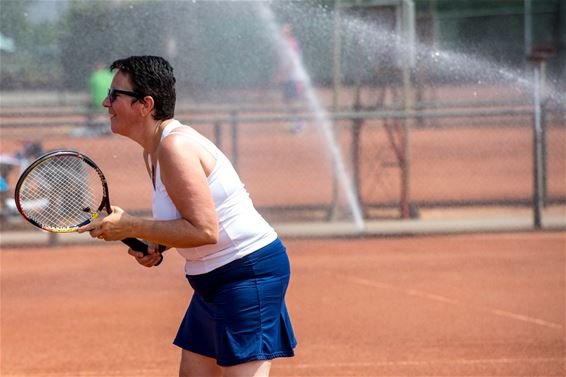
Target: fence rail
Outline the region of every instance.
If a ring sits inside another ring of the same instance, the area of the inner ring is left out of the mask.
[[[404,136],[399,123],[406,119],[414,121],[410,125],[412,149],[411,174],[410,201],[411,217],[418,217],[423,209],[452,209],[460,207],[529,207],[533,205],[532,195],[531,140],[533,109],[532,104],[521,102],[509,102],[502,106],[493,102],[477,103],[453,101],[451,105],[458,108],[443,108],[437,103],[434,108],[405,111],[394,109],[375,111],[344,111],[327,114],[335,123],[335,134],[350,169],[357,196],[366,219],[396,216],[394,211],[400,208],[402,157],[396,149]],[[229,154],[234,165],[244,176],[253,175],[249,184],[253,197],[265,191],[261,170],[252,174],[255,169],[253,159],[263,157],[253,150],[258,143],[271,142],[270,137],[279,138],[303,153],[308,153],[302,145],[320,141],[314,134],[316,116],[297,108],[285,113],[283,108],[237,107],[228,106],[201,109],[215,114],[190,116],[186,111],[179,111],[178,119],[202,129]],[[76,130],[85,128],[89,114],[81,109],[16,111],[7,107],[0,112],[0,130],[4,144],[32,138],[44,130],[43,140],[77,137]],[[268,217],[292,221],[298,220],[331,221],[340,210],[346,217],[348,211],[341,202],[339,189],[327,187],[336,185],[332,166],[325,164],[325,170],[311,193],[302,198],[272,200],[263,193],[256,204]],[[564,151],[561,143],[566,141],[566,127],[561,109],[546,108],[545,112],[544,175],[544,206],[566,205],[566,192],[564,172]],[[309,181],[308,172],[290,167],[288,174],[282,181],[300,181],[288,190],[304,190]],[[311,131],[304,135],[292,135],[281,131],[281,125],[300,120],[311,125]],[[285,150],[284,144],[278,158],[284,159],[295,153],[294,149]],[[491,182],[490,166],[501,171]],[[104,139],[105,135],[83,135],[78,137]],[[141,206],[133,211],[144,214],[150,210]],[[438,121],[428,123],[416,122],[425,119]],[[463,174],[462,169],[469,169],[470,175]],[[505,150],[505,155],[500,155],[498,149]],[[447,187],[437,186],[443,182]]]

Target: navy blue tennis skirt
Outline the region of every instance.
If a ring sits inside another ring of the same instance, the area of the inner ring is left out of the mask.
[[[186,276],[194,291],[193,296],[173,344],[186,350],[216,359],[219,366],[231,366],[255,360],[268,360],[279,357],[293,357],[296,342],[285,302],[285,296],[290,276],[290,265],[286,250],[279,239],[247,256],[205,274]]]

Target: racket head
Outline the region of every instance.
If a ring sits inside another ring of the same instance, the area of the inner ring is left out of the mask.
[[[100,211],[104,208],[109,211],[108,189],[105,177],[99,167],[87,156],[79,152],[70,150],[58,150],[43,155],[27,167],[18,180],[15,190],[15,201],[18,210],[25,219],[35,226],[47,231],[57,233],[74,232],[80,227],[87,224],[99,216]]]

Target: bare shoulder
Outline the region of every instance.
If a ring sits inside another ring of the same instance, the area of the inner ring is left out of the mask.
[[[185,164],[192,162],[190,161],[198,162],[199,158],[198,144],[190,137],[182,137],[184,135],[176,134],[174,135],[170,135],[162,140],[157,149],[157,154],[160,164],[176,163],[181,162]]]
[[[211,173],[216,163],[216,146],[208,139],[197,131],[190,127],[179,127],[162,140],[158,148],[158,158],[161,163],[177,164],[180,160],[187,164],[199,165],[204,169],[207,176]]]

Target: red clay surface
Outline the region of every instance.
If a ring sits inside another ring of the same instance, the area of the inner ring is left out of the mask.
[[[292,264],[292,279],[288,294],[288,304],[299,343],[294,358],[274,361],[272,376],[565,376],[565,292],[566,232],[534,232],[387,239],[286,240]],[[192,292],[183,275],[183,260],[174,252],[170,252],[161,267],[150,269],[142,268],[129,257],[121,243],[101,243],[97,245],[55,248],[5,249],[1,250],[1,375],[5,377],[114,376],[176,376],[179,351],[171,342]]]
[[[276,360],[273,367],[273,376],[565,376],[565,293],[566,232],[536,232],[384,239],[350,239],[286,240],[294,272],[287,300],[299,342],[296,358]],[[183,275],[183,260],[171,252],[162,266],[150,270],[140,267],[128,256],[122,243],[101,244],[97,246],[1,249],[1,377],[176,376],[179,352],[171,343],[192,292]],[[528,119],[512,117],[504,119],[436,119],[442,126],[460,126],[456,128],[416,129],[411,130],[411,195],[416,201],[529,199],[532,195],[532,134]],[[291,134],[286,124],[240,124],[238,169],[257,207],[332,204],[333,169],[323,137],[313,124],[299,135]],[[150,186],[138,146],[123,137],[71,137],[72,128],[22,128],[2,133],[2,154],[19,149],[21,139],[42,140],[45,149],[71,148],[86,153],[100,165],[109,180],[111,202],[128,210],[148,211],[150,207]],[[361,195],[364,202],[399,202],[399,170],[382,121],[368,121],[362,130]],[[555,125],[548,129],[548,193],[556,197],[566,196],[566,128]],[[341,144],[347,166],[350,160],[350,122],[342,122]],[[224,123],[222,148],[234,162],[229,125]],[[197,126],[206,136],[213,137],[211,126]],[[15,171],[9,178],[12,186],[17,178]]]

